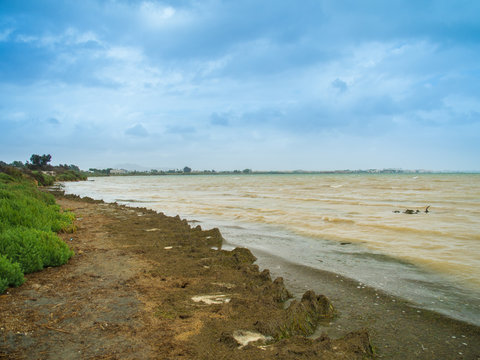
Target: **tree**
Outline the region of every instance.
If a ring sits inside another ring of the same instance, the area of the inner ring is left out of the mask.
[[[191,173],[192,169],[190,167],[186,166],[185,168],[184,166],[183,172],[186,173]]]
[[[26,166],[20,161],[13,161],[10,165],[14,167],[20,168],[24,168]]]
[[[52,157],[51,156],[50,154],[46,155],[46,154],[41,155],[33,154],[32,155],[30,159],[31,163],[34,167],[42,168],[46,166],[50,162]]]

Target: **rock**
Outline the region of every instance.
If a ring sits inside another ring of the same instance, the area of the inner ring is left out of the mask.
[[[272,281],[271,278],[270,271],[268,269],[264,269],[260,274],[260,278],[264,281],[266,282],[270,282]]]
[[[254,324],[256,329],[261,333],[271,335],[276,341],[286,339],[297,335],[308,336],[314,333],[320,321],[326,319],[333,317],[335,313],[334,309],[328,298],[323,295],[317,295],[311,290],[305,293],[300,301],[295,300],[291,302],[290,306],[286,309],[279,308],[276,312],[272,312],[267,318],[259,320]]]
[[[258,259],[251,253],[250,249],[238,247],[231,251],[232,256],[233,256],[237,263],[243,263],[252,264]]]
[[[234,348],[238,347],[239,345],[235,338],[234,338],[232,334],[230,334],[227,332],[223,332],[220,337],[218,341],[233,349]]]
[[[295,335],[302,335],[307,336],[312,334],[315,330],[320,320],[334,316],[335,311],[333,306],[327,297],[323,295],[317,295],[312,290],[308,290],[303,296],[300,302],[294,301],[289,306],[286,311],[286,317],[284,326],[278,329],[276,338],[283,338]]]
[[[274,301],[279,303],[284,302],[292,297],[291,293],[287,290],[284,284],[283,277],[279,277],[275,279],[273,283],[269,284],[264,288],[263,293],[266,294],[270,294],[272,297]]]
[[[251,278],[255,278],[259,276],[259,269],[258,265],[254,264],[250,264],[248,263],[246,264],[240,264],[238,267],[238,269],[242,271],[247,277]]]
[[[280,341],[274,345],[272,351],[275,351],[276,358],[291,358],[294,353],[296,358],[323,359],[373,359],[374,355],[368,334],[365,330],[348,333],[344,338],[333,340],[325,334],[314,340],[299,336],[295,336]]]
[[[301,304],[306,306],[313,310],[319,316],[323,318],[333,317],[334,313],[334,308],[329,299],[324,295],[316,295],[312,290],[308,290],[302,297]]]
[[[207,230],[202,233],[205,236],[204,239],[208,246],[214,246],[218,248],[219,249],[221,249],[224,239],[219,229],[217,228],[212,228],[214,229]]]

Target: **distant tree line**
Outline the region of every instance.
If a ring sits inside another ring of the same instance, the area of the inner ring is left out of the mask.
[[[35,179],[40,185],[51,185],[55,181],[71,181],[86,180],[86,176],[77,165],[70,164],[61,164],[57,166],[50,165],[52,158],[51,154],[45,154],[41,155],[37,154],[32,154],[29,160],[24,163],[21,161],[16,160],[9,164],[0,161],[0,164],[5,173],[20,174],[22,174],[27,177]]]
[[[250,169],[227,171],[222,171],[218,172],[214,169],[210,170],[192,170],[192,168],[186,166],[182,169],[174,169],[164,170],[152,169],[148,171],[140,171],[134,170],[130,171],[123,169],[118,169],[108,168],[104,169],[90,168],[89,173],[90,176],[120,176],[143,175],[180,175],[178,174],[187,175],[201,175],[224,174],[253,174],[254,172]]]

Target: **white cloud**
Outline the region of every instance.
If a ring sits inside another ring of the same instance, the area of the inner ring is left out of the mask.
[[[38,36],[34,36],[25,34],[18,34],[15,38],[15,42],[28,43],[34,43],[39,46],[46,47],[61,45],[80,45],[85,44],[89,42],[93,42],[101,45],[102,42],[95,33],[91,31],[81,32],[74,28],[69,27],[62,33],[57,35],[53,35],[48,33]],[[1,37],[2,33],[0,33],[0,41]]]
[[[28,43],[37,42],[39,39],[39,37],[27,35],[21,34],[20,34],[16,36],[15,41],[22,43]]]
[[[169,6],[164,6],[158,3],[152,2],[142,2],[139,9],[140,15],[143,21],[148,25],[152,27],[160,27],[164,25],[167,21],[175,16],[176,11],[173,7]]]
[[[112,46],[106,50],[106,56],[113,59],[118,60],[124,61],[132,63],[136,63],[140,62],[145,59],[142,52],[139,48],[120,46]]]
[[[13,29],[5,29],[2,31],[0,31],[0,42],[7,41],[8,41],[10,35],[13,31]]]
[[[90,42],[94,42],[100,44],[102,43],[99,39],[97,35],[92,31],[80,32],[77,29],[69,27],[71,28],[68,28],[60,39],[63,39],[63,41],[69,44],[84,44]]]

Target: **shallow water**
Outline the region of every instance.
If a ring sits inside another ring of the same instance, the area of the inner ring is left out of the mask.
[[[228,242],[270,252],[296,263],[339,273],[410,300],[420,305],[480,325],[480,212],[480,175],[455,174],[387,175],[302,175],[159,176],[94,178],[91,182],[65,183],[66,192],[134,206],[144,206],[164,213],[202,222],[202,227],[219,227]],[[418,214],[403,214],[404,209],[420,210]],[[428,214],[424,212],[426,206],[430,206]]]

